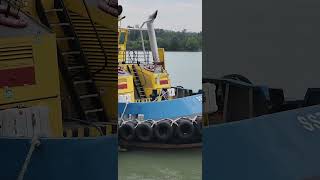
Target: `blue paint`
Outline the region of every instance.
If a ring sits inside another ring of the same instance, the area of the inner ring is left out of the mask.
[[[74,179],[81,180],[86,180],[90,179],[99,180],[116,180],[118,175],[117,170],[117,157],[118,149],[116,137],[101,137],[97,138],[83,138],[43,139],[40,140],[41,144],[34,152],[26,173],[24,180],[70,180]],[[0,158],[0,167],[1,171],[0,176],[0,180],[16,180],[16,179],[23,164],[29,149],[31,140],[29,139],[12,139],[0,138],[0,145],[1,149]]]
[[[203,164],[203,180],[210,180],[215,179],[222,180],[233,180],[237,179],[250,180],[305,180],[312,177],[320,177],[320,154],[320,123],[320,112],[320,105],[311,107],[293,110],[259,117],[234,123],[225,124],[204,129]],[[301,117],[310,123],[313,128],[308,129],[299,121],[297,117]],[[312,125],[310,120],[315,121]]]
[[[202,96],[203,95],[200,94],[191,96],[171,100],[167,100],[158,102],[135,103],[129,103],[125,111],[125,115],[130,114],[135,115],[140,114],[144,114],[144,119],[151,119],[155,120],[167,118],[173,118],[193,115],[197,115],[202,113]],[[124,103],[120,103],[118,104],[118,108],[119,116],[120,116],[124,110],[126,104]]]

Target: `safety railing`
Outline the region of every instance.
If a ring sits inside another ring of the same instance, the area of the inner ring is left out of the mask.
[[[136,64],[140,63],[145,64],[151,64],[154,62],[150,60],[152,56],[151,53],[148,51],[145,52],[136,50],[128,50],[126,51],[119,51],[119,61],[123,62],[127,64]]]
[[[86,1],[84,0],[82,0],[83,3],[85,7],[85,9],[91,24],[95,33],[100,46],[103,53],[105,59],[105,63],[104,66],[92,74],[94,75],[106,69],[108,64],[108,57],[103,44],[98,32],[95,24],[92,19],[91,14]]]

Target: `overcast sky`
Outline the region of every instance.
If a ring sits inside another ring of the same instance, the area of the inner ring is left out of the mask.
[[[155,22],[155,28],[161,28],[171,30],[180,31],[184,29],[188,31],[198,32],[202,30],[202,0],[118,0],[119,4],[123,6],[124,12],[123,10],[122,16],[127,16],[122,22],[122,26],[125,27],[128,25],[132,26],[137,24],[141,25],[142,22],[151,14],[156,10],[159,10],[158,16]]]

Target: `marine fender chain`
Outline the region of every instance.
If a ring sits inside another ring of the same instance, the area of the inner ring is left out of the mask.
[[[170,125],[172,126],[174,125],[178,126],[177,122],[182,119],[190,120],[192,123],[196,123],[196,121],[199,117],[200,118],[202,119],[202,115],[197,115],[195,116],[183,117],[173,118],[175,119],[168,118],[157,120],[150,119],[144,120],[133,119],[132,121],[132,119],[128,120],[123,120],[119,122],[119,127],[120,127],[125,124],[131,122],[132,122],[136,123],[135,128],[140,124],[146,122],[151,122],[151,127],[152,127],[158,123],[162,121],[170,121]]]

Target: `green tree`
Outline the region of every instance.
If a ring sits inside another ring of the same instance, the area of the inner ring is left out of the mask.
[[[173,31],[161,29],[156,29],[156,33],[158,44],[159,47],[164,48],[168,51],[198,51],[202,49],[202,32],[189,32],[185,29],[181,31]],[[140,31],[130,31],[127,45],[128,49],[137,50],[142,50]],[[149,44],[147,32],[144,31],[143,33],[145,44],[146,49],[148,50],[150,49]]]

